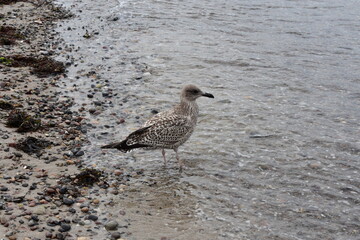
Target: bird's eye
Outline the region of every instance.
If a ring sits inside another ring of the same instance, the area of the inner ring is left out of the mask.
[[[199,90],[195,89],[194,88],[191,92],[194,94],[198,94],[199,92]]]

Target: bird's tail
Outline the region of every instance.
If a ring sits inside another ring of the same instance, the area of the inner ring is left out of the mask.
[[[108,149],[115,148],[125,153],[131,151],[131,150],[136,148],[147,147],[147,145],[141,144],[137,144],[127,145],[127,139],[121,142],[112,143],[101,147],[103,149]]]

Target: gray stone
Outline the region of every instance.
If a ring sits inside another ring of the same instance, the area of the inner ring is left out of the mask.
[[[105,224],[105,229],[109,231],[113,231],[117,229],[119,225],[118,222],[117,222],[113,220],[110,221]]]

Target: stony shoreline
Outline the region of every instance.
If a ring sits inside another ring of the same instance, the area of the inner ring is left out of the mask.
[[[82,144],[86,140],[82,126],[83,118],[81,113],[70,109],[74,102],[71,98],[63,95],[57,84],[58,80],[65,76],[65,65],[71,64],[55,61],[56,51],[60,50],[59,41],[53,29],[55,22],[61,19],[71,17],[69,13],[50,2],[44,1],[31,2],[1,1],[0,6],[1,53],[0,60],[0,76],[1,80],[0,107],[1,120],[0,127],[1,142],[0,151],[0,237],[7,239],[90,239],[95,233],[88,226],[94,226],[95,230],[105,223],[106,230],[116,230],[118,224],[111,221],[99,221],[93,209],[103,204],[96,196],[88,197],[88,187],[96,182],[98,186],[91,190],[98,193],[109,187],[102,172],[92,169],[83,169],[80,158],[84,153],[81,149]],[[105,235],[112,239],[120,239],[120,233],[116,231]]]

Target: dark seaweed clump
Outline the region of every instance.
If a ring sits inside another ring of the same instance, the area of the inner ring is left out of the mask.
[[[9,144],[10,146],[23,151],[28,154],[37,153],[51,145],[51,142],[50,142],[46,140],[38,139],[34,137],[28,137],[23,140],[21,140],[17,143],[13,144]]]
[[[41,126],[41,121],[40,119],[36,119],[24,112],[19,110],[14,110],[9,113],[9,115],[7,119],[6,126],[11,127],[18,128],[16,132],[27,132],[34,131],[38,130]]]
[[[2,25],[4,26],[0,26],[0,45],[14,45],[18,39],[24,39],[25,37],[21,34],[19,32],[16,28],[10,26],[6,26]],[[0,0],[1,3],[2,0]]]
[[[65,65],[61,62],[55,60],[48,57],[37,57],[17,55],[12,55],[14,56],[9,56],[5,57],[5,56],[0,57],[0,63],[13,67],[32,67],[31,73],[32,73],[40,77],[47,77],[47,76],[60,74],[65,72]]]
[[[73,183],[80,186],[92,186],[94,183],[98,183],[101,179],[103,175],[103,172],[96,169],[87,168],[85,169],[84,169],[78,174],[73,178]]]
[[[14,106],[10,103],[6,101],[2,100],[0,100],[0,109],[9,110],[14,109]]]
[[[27,0],[0,0],[0,5],[6,5],[22,1],[24,2]]]

